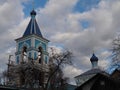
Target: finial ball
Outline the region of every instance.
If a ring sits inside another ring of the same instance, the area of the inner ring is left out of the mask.
[[[35,10],[32,10],[30,14],[31,14],[32,17],[32,15],[36,16],[36,14]]]

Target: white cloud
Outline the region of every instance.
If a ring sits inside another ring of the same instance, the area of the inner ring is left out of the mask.
[[[63,48],[59,46],[51,45],[49,45],[48,49],[49,55],[55,54],[59,54],[63,52]]]
[[[73,0],[75,1],[71,0],[50,0],[46,5],[44,9],[41,10],[41,13],[43,13],[49,16],[49,17],[53,17],[55,19],[60,18],[64,16],[65,15],[70,12],[77,2],[79,0]],[[60,15],[64,15],[62,16]],[[57,17],[56,18],[56,16],[57,16]]]
[[[83,72],[82,70],[75,68],[77,67],[71,66],[66,66],[63,70],[65,74],[64,76],[66,77],[70,77],[74,78],[75,75],[78,75]]]
[[[69,79],[70,84],[75,84],[75,82],[74,78],[76,75],[80,75],[83,71],[73,66],[66,66],[63,70],[64,74],[64,77],[68,77]]]
[[[53,43],[61,44],[66,48],[70,49],[74,54],[76,58],[74,63],[75,67],[66,67],[66,72],[70,71],[69,70],[69,69],[73,69],[71,73],[68,73],[68,77],[70,74],[72,78],[74,76],[76,75],[84,70],[89,69],[91,66],[89,59],[92,55],[92,51],[94,50],[97,54],[101,60],[99,64],[100,66],[105,65],[102,67],[105,67],[108,63],[108,61],[106,61],[106,57],[110,55],[109,51],[106,51],[112,48],[111,47],[112,43],[111,45],[112,40],[116,34],[117,30],[118,32],[120,28],[120,19],[119,21],[120,15],[120,11],[119,13],[120,5],[120,1],[118,0],[113,0],[115,1],[109,0],[101,0],[97,7],[98,8],[92,8],[91,10],[81,13],[77,12],[77,13],[73,12],[74,7],[78,1],[79,0],[49,0],[45,6],[46,7],[38,9],[37,20],[42,32],[44,36],[50,40]],[[27,0],[17,1],[19,0],[7,0],[3,2],[0,1],[0,21],[1,19],[0,26],[0,43],[1,49],[0,53],[1,61],[4,61],[6,56],[5,54],[7,51],[11,46],[15,47],[15,42],[12,41],[17,37],[21,37],[24,32],[25,28],[26,28],[30,18],[24,18],[24,16],[22,2]],[[85,29],[81,26],[81,21],[85,20],[89,22],[89,27]]]
[[[106,50],[112,49],[111,48],[113,39],[119,29],[120,28],[119,23],[120,14],[118,10],[120,9],[119,5],[120,1],[119,0],[115,0],[114,2],[111,0],[101,0],[97,7],[98,8],[93,8],[90,10],[82,13],[76,12],[78,13],[74,13],[72,12],[74,5],[75,7],[75,2],[73,5],[73,2],[69,2],[69,5],[65,3],[64,5],[63,3],[61,8],[61,3],[55,2],[54,1],[56,0],[52,0],[46,4],[45,8],[41,9],[40,10],[40,16],[38,19],[43,26],[42,28],[44,31],[48,36],[52,42],[57,43],[61,43],[66,47],[72,51],[73,51],[76,57],[76,66],[77,66],[83,69],[86,69],[91,66],[89,59],[91,57],[93,49],[97,53],[100,59],[100,61],[99,65],[102,66],[103,63],[107,63],[102,67],[105,67],[108,63],[109,62],[105,59],[111,54],[105,54]],[[85,29],[81,26],[81,21],[82,21],[85,20],[89,22],[89,27]],[[67,7],[69,7],[68,9],[63,9]],[[55,8],[54,10],[53,8],[54,6]],[[62,2],[62,1],[63,0],[59,1]],[[67,2],[68,4],[67,0],[65,0]],[[45,26],[46,24],[46,28]]]
[[[0,22],[1,20],[0,25],[0,59],[1,63],[0,66],[1,70],[3,70],[7,68],[7,65],[6,65],[8,61],[8,58],[9,54],[13,54],[14,56],[15,50],[15,45],[16,47],[14,39],[18,36],[19,36],[21,31],[23,31],[24,25],[22,27],[21,23],[24,24],[25,24],[24,21],[24,15],[22,3],[24,1],[26,2],[27,0],[20,0],[22,1],[14,0],[2,0],[4,1],[0,1]],[[11,59],[14,60],[14,58]]]

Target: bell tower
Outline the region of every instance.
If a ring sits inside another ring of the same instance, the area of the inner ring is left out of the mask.
[[[36,18],[35,19],[36,13],[34,9],[33,9],[30,14],[31,16],[30,22],[29,23],[22,37],[19,38],[15,40],[16,42],[16,54],[15,52],[16,60],[16,64],[20,64],[22,62],[27,62],[29,60],[38,60],[38,63],[43,64],[48,64],[49,60],[48,62],[49,59],[47,58],[49,58],[48,53],[48,44],[49,40],[45,39],[42,34],[40,29],[37,23]]]

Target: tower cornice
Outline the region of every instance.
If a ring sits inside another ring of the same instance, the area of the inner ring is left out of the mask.
[[[51,42],[49,40],[43,37],[41,37],[35,34],[32,34],[32,35],[21,37],[14,40],[16,41],[23,40],[28,38],[28,39],[32,37],[38,38],[39,39],[45,42]]]

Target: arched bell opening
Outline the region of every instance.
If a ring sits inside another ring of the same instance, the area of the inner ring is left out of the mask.
[[[41,46],[39,47],[38,48],[38,58],[40,65],[42,62],[42,58],[43,50]]]
[[[27,46],[23,46],[22,51],[22,60],[24,60],[24,62],[27,58]]]
[[[24,46],[23,48],[23,52],[27,52],[27,46]]]

